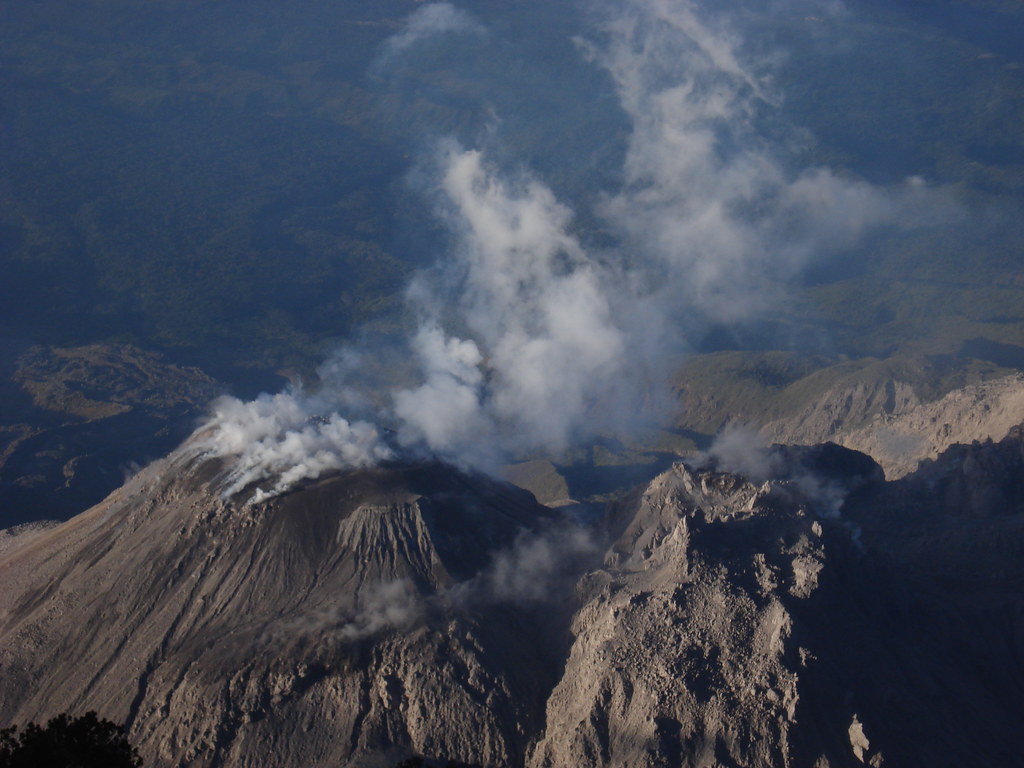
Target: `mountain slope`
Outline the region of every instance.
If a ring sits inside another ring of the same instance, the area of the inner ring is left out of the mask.
[[[680,406],[677,424],[685,433],[707,441],[732,424],[758,431],[770,443],[810,444],[831,441],[872,455],[892,480],[914,471],[921,459],[933,459],[952,444],[1001,438],[1024,418],[1024,376],[1018,371],[977,360],[939,356],[897,356],[886,359],[835,359],[788,352],[724,352],[695,357],[684,366],[676,381]]]
[[[865,456],[834,446],[773,449],[776,479],[758,485],[729,474],[677,465],[619,506],[609,523],[614,537],[602,567],[580,582],[581,606],[573,620],[574,641],[563,677],[548,701],[547,732],[533,756],[534,768],[570,766],[708,766],[1015,765],[1024,748],[1021,735],[1024,643],[1023,565],[1024,442],[1019,430],[1001,443],[954,448],[907,480],[884,484],[879,468]],[[835,490],[846,498],[841,518],[834,513]]]
[[[871,454],[885,469],[887,477],[894,479],[905,476],[915,470],[921,460],[935,458],[951,445],[989,439],[1000,439],[1024,417],[1024,375],[1018,373],[993,380],[974,383],[952,390],[936,400],[921,402],[914,394],[910,383],[890,382],[886,388],[874,391],[863,387],[827,392],[794,417],[769,423],[760,430],[770,440],[780,442],[833,440],[847,447]],[[834,403],[858,404],[862,408],[858,419],[850,419],[848,414],[838,413]]]
[[[774,447],[762,457],[768,476],[749,480],[711,466],[676,465],[610,508],[589,534],[599,547],[580,543],[580,528],[559,528],[528,493],[439,464],[395,465],[336,474],[250,507],[219,494],[225,466],[181,452],[150,467],[99,506],[59,527],[26,529],[6,536],[0,549],[0,720],[18,722],[89,708],[126,722],[149,764],[177,766],[390,766],[411,754],[497,766],[742,766],[746,768],[906,765],[1015,766],[1024,749],[1024,632],[1024,429],[999,442],[954,447],[899,481],[885,482],[880,467],[868,457],[836,445]],[[575,599],[561,599],[564,583],[575,584]]]
[[[502,605],[457,606],[444,590],[485,568],[496,550],[510,545],[522,528],[537,526],[548,513],[525,492],[437,465],[385,468],[340,474],[264,504],[245,506],[217,495],[218,465],[178,454],[147,469],[105,502],[64,525],[30,536],[23,545],[9,547],[0,566],[0,662],[3,668],[2,720],[42,719],[54,709],[94,709],[128,724],[149,764],[288,765],[339,764],[365,753],[417,751],[488,763],[524,753],[523,729],[545,696],[544,650],[527,617],[499,622]]]

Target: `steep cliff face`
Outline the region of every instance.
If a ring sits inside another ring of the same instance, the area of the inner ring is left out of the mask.
[[[447,589],[486,568],[496,550],[510,546],[521,530],[537,526],[548,513],[522,491],[434,464],[344,473],[268,502],[247,507],[216,493],[217,466],[178,456],[150,467],[99,506],[58,528],[26,534],[24,544],[9,547],[0,563],[0,662],[3,668],[2,720],[44,719],[56,710],[94,709],[127,723],[150,765],[338,765],[366,755],[442,754],[487,765],[521,760],[555,670],[527,613],[510,620],[501,601],[456,605]]]
[[[533,762],[538,766],[613,765],[785,765],[798,700],[795,646],[791,639],[791,619],[782,597],[805,596],[814,589],[821,564],[820,526],[808,515],[779,515],[774,511],[771,486],[756,486],[729,475],[696,474],[680,465],[655,480],[619,514],[627,516],[625,527],[608,552],[604,568],[587,576],[580,586],[585,602],[573,620],[574,643],[564,676],[548,703],[547,731]]]
[[[1024,373],[975,360],[930,356],[899,356],[882,360],[837,360],[780,352],[727,352],[695,357],[682,368],[677,379],[680,408],[678,426],[708,440],[731,424],[758,431],[768,443],[813,444],[829,441],[869,454],[883,467],[889,480],[913,473],[921,459],[934,459],[950,445],[988,439],[999,440],[1024,418]]]
[[[610,519],[614,539],[602,566],[579,582],[581,607],[572,621],[574,640],[564,676],[548,701],[546,734],[533,755],[532,766],[709,766],[1014,765],[1022,751],[1024,627],[1022,486],[1024,442],[1018,430],[1000,444],[957,446],[907,480],[885,484],[865,456],[834,447],[777,450],[782,477],[757,486],[734,476],[677,465],[618,508]],[[846,500],[837,516],[831,500],[809,477],[841,484]]]

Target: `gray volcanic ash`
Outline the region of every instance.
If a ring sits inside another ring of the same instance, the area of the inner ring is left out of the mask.
[[[264,503],[240,505],[220,491],[221,463],[197,461],[183,451],[149,467],[103,503],[56,529],[27,533],[4,553],[0,662],[3,668],[2,721],[44,718],[53,706],[97,709],[130,725],[150,764],[222,764],[283,765],[342,764],[361,754],[399,750],[461,755],[487,765],[525,754],[524,726],[533,731],[556,665],[541,621],[531,623],[529,610],[513,622],[502,617],[504,602],[447,595],[451,587],[482,577],[499,549],[512,550],[521,531],[537,529],[551,514],[522,490],[436,464],[391,466],[341,472]]]
[[[870,458],[836,446],[774,449],[773,475],[753,483],[741,476],[678,464],[617,504],[588,532],[558,523],[524,491],[436,463],[344,470],[261,503],[222,495],[223,465],[180,454],[152,466],[100,505],[61,526],[16,534],[0,553],[1,718],[6,721],[40,720],[65,709],[93,708],[128,725],[149,762],[172,766],[390,765],[411,754],[496,766],[734,765],[748,767],[936,764],[951,755],[955,764],[1015,765],[1024,682],[1015,670],[1024,642],[1017,629],[1024,604],[1014,585],[1021,583],[1023,432],[997,444],[956,447],[914,475],[887,484]],[[847,495],[837,518],[803,478],[818,474]]]

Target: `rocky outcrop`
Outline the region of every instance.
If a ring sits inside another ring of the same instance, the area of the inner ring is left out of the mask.
[[[877,459],[892,480],[913,472],[922,460],[936,458],[950,446],[988,440],[1000,440],[1024,418],[1024,375],[1018,374],[993,381],[979,383],[954,390],[938,400],[918,405],[897,414],[880,413],[862,428],[844,431],[836,440],[846,446],[869,454]]]
[[[921,402],[910,384],[890,380],[881,389],[860,385],[849,390],[827,392],[795,415],[765,424],[760,431],[765,438],[774,442],[818,442],[829,440],[870,455],[880,463],[891,480],[913,472],[922,460],[935,458],[951,445],[989,439],[999,440],[1024,418],[1024,375],[1016,374],[994,380],[972,384],[953,390],[937,400]]]
[[[729,475],[696,474],[679,464],[622,507],[612,521],[625,525],[608,552],[604,568],[588,575],[580,584],[584,604],[573,619],[574,644],[563,677],[548,703],[547,729],[533,760],[533,766],[622,765],[787,765],[799,694],[791,620],[783,598],[801,599],[814,590],[822,564],[821,527],[810,514],[777,514],[775,492],[769,483],[759,487]]]
[[[1001,443],[952,449],[912,479],[886,484],[866,457],[839,448],[783,449],[790,471],[758,486],[731,475],[676,466],[617,508],[609,520],[614,539],[602,566],[579,582],[581,607],[572,621],[574,641],[564,675],[548,701],[547,730],[532,758],[532,766],[704,766],[1013,765],[1024,746],[1021,723],[1024,600],[1016,587],[1023,577],[1024,519],[1021,515],[1022,439],[1017,432]],[[801,479],[809,469],[843,486],[847,495],[838,517]]]
[[[726,352],[694,357],[685,365],[676,380],[680,408],[676,425],[696,440],[698,446],[732,425],[759,432],[767,443],[812,444],[830,441],[871,455],[883,468],[891,480],[913,472],[922,459],[933,459],[952,444],[1005,437],[1009,429],[1024,420],[1024,374],[976,360],[938,356],[898,356],[886,359],[833,359],[780,352]]]
[[[86,708],[129,723],[131,736],[152,766],[389,766],[410,755],[496,766],[740,766],[747,768],[955,765],[1015,766],[1024,750],[1024,632],[1024,432],[1016,429],[1002,442],[955,446],[905,479],[887,483],[871,458],[834,445],[774,448],[762,464],[771,472],[755,482],[717,469],[678,464],[610,507],[582,545],[580,529],[551,527],[552,514],[522,490],[437,464],[399,465],[340,473],[251,506],[219,494],[224,467],[180,453],[149,468],[99,506],[59,527],[22,529],[0,541],[0,720],[18,722]],[[561,599],[559,576],[576,587]]]

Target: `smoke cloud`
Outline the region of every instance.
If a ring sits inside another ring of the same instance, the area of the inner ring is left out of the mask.
[[[557,602],[573,586],[589,560],[601,552],[591,530],[570,522],[562,522],[539,531],[521,533],[511,548],[497,552],[488,568],[472,580],[456,585],[449,590],[448,598],[458,605],[470,606],[494,603],[514,603],[522,605]]]
[[[404,580],[369,585],[359,592],[357,609],[350,616],[340,617],[337,630],[341,638],[348,641],[353,641],[368,637],[387,629],[407,629],[423,618],[424,606],[417,591],[411,583]]]
[[[842,176],[826,168],[793,169],[792,145],[765,137],[800,133],[784,122],[771,76],[773,57],[756,51],[729,22],[740,16],[749,28],[767,27],[779,7],[733,9],[730,16],[684,0],[638,1],[594,6],[604,43],[580,42],[583,52],[610,73],[633,127],[625,162],[623,190],[607,198],[602,211],[622,236],[625,253],[639,254],[649,289],[662,301],[685,306],[684,315],[691,323],[704,321],[737,322],[762,313],[781,299],[785,284],[812,260],[852,248],[868,233],[887,225],[920,226],[947,216],[952,204],[917,178],[895,188],[883,188]]]
[[[425,4],[408,17],[399,32],[389,38],[383,45],[374,66],[378,70],[385,67],[417,44],[435,37],[448,34],[475,35],[480,36],[486,34],[486,29],[468,13],[446,2]]]
[[[442,262],[413,281],[407,297],[420,323],[407,344],[416,369],[414,381],[377,388],[379,407],[372,418],[350,422],[345,405],[373,400],[352,394],[352,381],[330,379],[315,401],[288,394],[261,398],[250,404],[221,400],[208,427],[205,447],[211,455],[232,457],[227,493],[259,481],[258,499],[334,468],[365,465],[410,453],[427,452],[455,462],[488,469],[509,458],[535,451],[557,454],[591,432],[639,425],[640,403],[654,404],[674,358],[707,323],[743,321],[766,311],[784,296],[786,284],[814,259],[853,248],[868,234],[886,227],[918,227],[949,216],[954,207],[946,195],[916,178],[887,189],[823,168],[796,168],[792,143],[769,138],[788,134],[772,79],[773,56],[756,50],[735,25],[736,18],[752,29],[778,8],[740,5],[728,12],[686,0],[628,0],[590,3],[591,29],[575,42],[583,56],[608,72],[631,125],[621,188],[605,194],[597,213],[617,235],[617,246],[589,251],[573,232],[573,213],[535,173],[502,171],[478,150],[442,141],[434,153],[432,178],[440,215],[452,232],[454,248]],[[450,32],[484,34],[479,23],[446,2],[422,6],[381,49],[382,60],[394,59],[426,38]],[[837,12],[835,3],[822,3],[821,14]]]
[[[399,436],[405,445],[422,443],[441,455],[460,461],[479,460],[481,445],[492,455],[540,448],[552,452],[564,451],[605,382],[618,376],[625,361],[625,336],[615,322],[608,297],[608,277],[568,232],[571,215],[546,186],[530,178],[512,185],[487,166],[480,152],[449,146],[442,153],[442,182],[447,218],[458,236],[459,246],[441,280],[420,280],[412,296],[426,320],[412,343],[425,375],[421,386],[396,392],[394,412],[402,426]],[[469,338],[450,335],[441,329],[442,314],[454,312]],[[454,307],[448,302],[453,284],[456,296]]]
[[[757,432],[740,426],[729,426],[717,436],[708,450],[705,458],[715,465],[720,470],[743,476],[756,483],[763,482],[775,476],[780,469],[767,444]]]
[[[420,591],[411,580],[403,579],[364,583],[340,597],[338,603],[304,611],[264,638],[265,642],[278,645],[308,638],[330,639],[351,643],[385,632],[407,632],[440,616],[449,616],[452,610],[471,612],[509,603],[525,606],[554,606],[570,595],[580,574],[594,565],[594,557],[600,558],[601,550],[591,531],[571,522],[561,521],[538,531],[523,532],[510,547],[495,552],[489,564],[474,577],[431,592]]]
[[[823,517],[838,518],[845,500],[852,490],[871,480],[876,469],[878,478],[882,477],[881,469],[865,456],[863,462],[855,462],[843,457],[842,470],[837,474],[835,466],[829,467],[826,450],[842,452],[847,450],[834,445],[813,446],[769,446],[758,432],[734,425],[723,430],[715,439],[706,453],[695,461],[698,465],[742,476],[755,483],[774,481],[783,482],[796,491]]]
[[[284,491],[299,481],[314,478],[329,470],[370,466],[391,458],[394,453],[382,441],[376,427],[364,421],[349,422],[337,412],[317,416],[316,400],[300,398],[289,392],[275,395],[262,395],[248,404],[232,397],[224,397],[214,403],[212,416],[193,441],[193,449],[204,454],[231,459],[231,463],[223,482],[223,495],[230,496],[253,484],[269,481],[265,486],[256,488],[250,501],[256,502]]]
[[[265,645],[280,648],[308,641],[328,639],[351,643],[388,631],[408,631],[423,621],[433,606],[434,596],[423,596],[412,582],[406,579],[365,583],[358,588],[340,596],[337,604],[320,606],[312,609],[305,606],[278,625],[269,625],[260,638]]]

